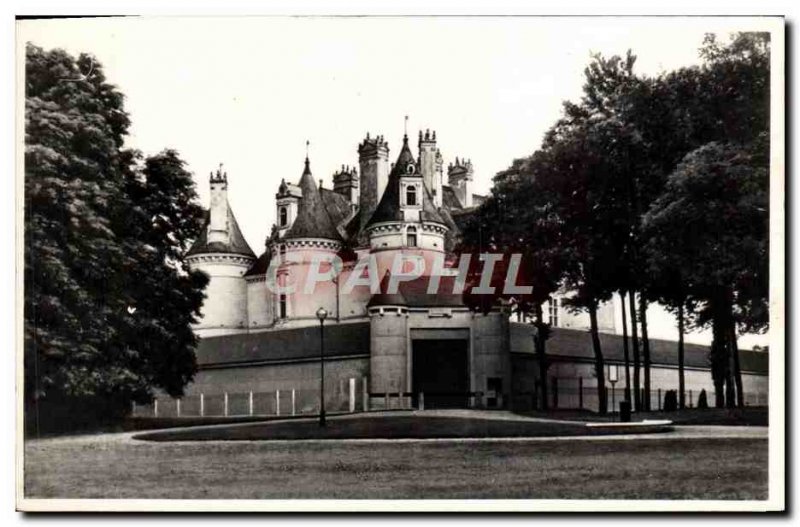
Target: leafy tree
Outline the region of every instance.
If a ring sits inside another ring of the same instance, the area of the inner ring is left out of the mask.
[[[122,148],[129,121],[123,107],[123,95],[105,79],[101,64],[85,53],[76,59],[61,50],[46,51],[29,44],[26,49],[25,166],[25,289],[24,317],[26,418],[36,431],[49,425],[75,427],[120,415],[129,408],[130,399],[147,399],[154,387],[178,394],[193,368],[192,341],[186,337],[187,313],[195,312],[202,298],[203,278],[195,275],[175,279],[176,263],[181,261],[180,241],[157,234],[162,227],[150,219],[157,215],[170,221],[172,236],[192,235],[191,212],[174,211],[168,207],[182,206],[195,195],[184,182],[158,183],[152,191],[177,192],[170,196],[149,196],[164,203],[143,203],[131,179],[133,155]],[[156,160],[143,173],[149,182],[164,162]],[[147,332],[147,327],[157,326],[162,335]],[[149,349],[144,342],[153,337]]]
[[[760,33],[738,33],[731,36],[728,44],[721,44],[715,35],[707,35],[700,52],[705,64],[667,73],[654,82],[655,89],[668,110],[650,130],[662,129],[662,166],[671,172],[681,162],[692,161],[698,170],[703,163],[719,168],[719,164],[712,160],[713,152],[724,157],[734,158],[737,149],[751,167],[767,174],[761,183],[765,186],[768,182],[769,72],[769,35]],[[670,247],[649,243],[649,256],[651,271],[655,270],[657,277],[651,277],[650,284],[656,288],[655,295],[678,312],[679,330],[683,328],[685,315],[690,316],[694,325],[702,326],[711,323],[714,335],[711,356],[712,374],[717,385],[717,405],[722,405],[722,385],[731,374],[734,382],[727,383],[729,404],[735,399],[738,405],[743,405],[742,383],[736,348],[736,329],[722,319],[734,317],[740,331],[761,331],[766,327],[767,309],[767,265],[766,252],[762,246],[742,253],[742,272],[747,276],[735,285],[735,293],[731,293],[735,307],[735,315],[726,315],[724,308],[714,318],[707,289],[699,285],[679,287],[675,282],[676,273],[680,274],[684,264]],[[753,219],[758,226],[767,213],[765,187],[751,196],[764,213],[761,219]],[[664,288],[659,291],[658,283],[674,284],[666,299]],[[760,238],[752,239],[753,243],[766,244],[766,230],[762,229]],[[722,194],[710,197],[724,201],[732,196]],[[714,143],[724,149],[726,154],[714,149]],[[745,205],[742,215],[754,209]],[[690,300],[689,304],[681,303],[681,297]]]
[[[641,214],[663,185],[663,175],[652,154],[654,139],[651,129],[661,118],[662,109],[656,104],[651,80],[634,75],[636,57],[629,50],[625,57],[595,55],[585,71],[586,81],[583,87],[584,95],[579,105],[567,105],[567,113],[579,119],[589,118],[595,123],[605,121],[609,130],[600,147],[606,154],[604,175],[609,179],[605,182],[616,207],[610,208],[603,204],[596,204],[607,209],[605,213],[613,218],[608,235],[616,238],[615,245],[623,256],[618,263],[614,286],[624,305],[627,296],[630,301],[631,330],[633,353],[633,373],[634,403],[637,410],[645,409],[649,400],[642,401],[641,395],[639,339],[638,335],[636,294],[642,287],[641,236],[639,230]],[[645,316],[641,311],[645,381],[645,392],[649,392],[649,351]],[[625,397],[630,401],[630,364],[628,356],[627,321],[623,322],[623,338],[625,357],[626,388]]]
[[[664,192],[645,217],[644,223],[653,247],[669,248],[672,264],[677,266],[692,295],[702,302],[698,312],[699,324],[711,322],[714,335],[711,354],[712,374],[717,394],[716,404],[721,407],[726,397],[729,405],[734,404],[734,397],[741,399],[741,383],[734,380],[738,353],[734,353],[736,318],[747,319],[754,323],[749,326],[764,329],[767,322],[755,322],[764,308],[750,309],[746,308],[760,296],[753,292],[767,282],[768,218],[768,186],[769,174],[763,141],[746,147],[737,144],[712,142],[688,154],[669,179]],[[761,289],[761,303],[766,303],[766,289]]]
[[[534,345],[539,370],[538,397],[542,410],[548,407],[546,342],[550,334],[550,324],[544,322],[542,305],[558,290],[561,277],[562,259],[559,222],[552,210],[552,198],[536,184],[537,172],[542,169],[540,157],[534,156],[530,159],[516,160],[508,169],[496,175],[492,194],[464,226],[459,252],[474,254],[490,251],[503,253],[505,259],[496,266],[493,280],[497,293],[493,296],[465,294],[466,303],[484,311],[500,300],[512,303],[517,312],[532,316],[535,328]],[[511,256],[516,254],[521,257],[517,284],[532,287],[532,294],[502,295],[506,270]],[[471,270],[475,278],[479,276],[480,267],[474,260]]]
[[[597,310],[601,302],[608,300],[624,279],[619,275],[626,272],[625,255],[626,231],[621,226],[626,205],[620,197],[620,187],[625,183],[616,167],[619,160],[608,147],[612,142],[636,139],[625,134],[613,119],[582,115],[578,107],[566,109],[566,117],[553,128],[547,137],[540,155],[547,159],[546,168],[539,179],[541,185],[552,198],[553,213],[558,218],[561,233],[559,243],[563,255],[561,260],[565,288],[573,293],[566,303],[569,308],[588,312],[590,320],[590,330],[595,358],[595,373],[598,380],[598,395],[601,413],[606,411],[606,398],[604,362],[597,320]]]
[[[123,264],[123,283],[119,285],[125,290],[131,303],[128,312],[129,323],[119,345],[136,351],[139,361],[138,372],[149,386],[156,386],[175,396],[182,395],[184,387],[192,378],[196,370],[194,351],[197,339],[190,326],[198,317],[208,279],[204,273],[190,270],[183,258],[189,248],[189,242],[197,237],[203,226],[204,210],[198,203],[193,179],[175,150],[166,150],[154,156],[145,159],[143,165],[133,164],[125,174],[125,192],[128,202],[115,219],[116,231],[122,240],[126,258]],[[139,153],[133,153],[134,160],[140,159]]]

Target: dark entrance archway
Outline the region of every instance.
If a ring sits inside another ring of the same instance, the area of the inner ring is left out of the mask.
[[[413,339],[412,344],[412,389],[414,396],[414,405],[418,404],[418,393],[424,393],[424,400],[425,408],[468,408],[469,396],[469,371],[468,340],[427,340]]]

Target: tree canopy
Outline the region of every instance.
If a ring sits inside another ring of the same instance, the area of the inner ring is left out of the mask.
[[[146,160],[140,167],[141,154],[123,148],[129,124],[122,93],[106,81],[101,64],[85,53],[75,58],[61,50],[46,51],[29,43],[26,50],[25,117],[25,397],[31,414],[43,419],[43,408],[66,404],[100,405],[103,413],[124,411],[132,400],[147,400],[156,388],[178,395],[194,372],[194,337],[189,326],[200,307],[207,278],[189,271],[183,263],[184,243],[198,234],[203,213],[197,206],[193,182],[175,152],[167,151]]]
[[[594,55],[586,70],[582,99],[565,103],[562,117],[551,127],[537,151],[497,175],[491,197],[480,207],[473,225],[464,232],[465,245],[484,242],[488,231],[493,242],[505,250],[518,249],[528,256],[529,282],[539,284],[532,307],[559,289],[568,293],[571,308],[592,311],[614,293],[635,292],[641,297],[639,312],[644,318],[648,301],[657,300],[682,313],[687,309],[692,325],[716,327],[710,360],[715,377],[733,385],[729,374],[738,373],[735,331],[763,331],[767,325],[769,136],[769,35],[757,33],[738,33],[722,44],[715,35],[707,35],[698,52],[702,63],[647,78],[634,72],[636,57],[630,51],[623,57]],[[646,383],[648,389],[648,350],[646,320],[642,320]],[[595,339],[598,378],[602,381],[600,340]],[[632,329],[638,328],[631,295]],[[737,397],[741,400],[741,380],[737,376]],[[634,354],[638,351],[634,332]]]

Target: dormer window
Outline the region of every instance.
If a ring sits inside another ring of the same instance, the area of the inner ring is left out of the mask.
[[[417,206],[417,190],[415,186],[409,186],[406,190],[406,205],[411,206]]]
[[[409,226],[407,229],[406,236],[407,239],[405,244],[409,247],[417,247],[417,229],[413,226]]]
[[[413,163],[409,163],[406,168],[406,173],[409,174],[414,174],[415,172],[415,166]]]
[[[279,208],[279,227],[283,227],[287,226],[288,222],[288,212],[287,207],[283,206]]]

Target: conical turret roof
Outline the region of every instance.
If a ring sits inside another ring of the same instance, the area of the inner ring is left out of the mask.
[[[417,176],[422,177],[417,169],[412,175],[407,173],[408,163],[416,163],[408,144],[408,138],[404,135],[404,144],[389,177],[386,188],[380,201],[366,227],[381,222],[403,221],[403,215],[400,205],[400,177]],[[422,209],[420,215],[422,221],[436,222],[446,225],[447,223],[442,217],[436,206],[428,188],[423,183]]]
[[[310,168],[309,158],[306,158],[304,170],[299,183],[302,195],[299,203],[297,217],[283,239],[317,238],[328,239],[342,241],[341,236],[329,214],[321,196],[320,191],[313,178]]]
[[[204,253],[220,253],[237,254],[255,258],[255,254],[245,239],[239,227],[236,219],[230,206],[227,206],[228,223],[230,234],[228,243],[208,242],[208,228],[210,220],[210,213],[206,210],[205,217],[204,226],[200,234],[188,252],[187,256]]]

